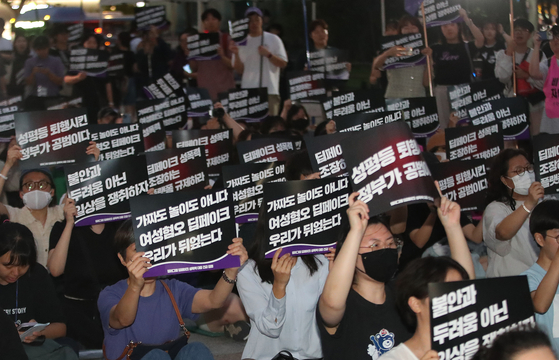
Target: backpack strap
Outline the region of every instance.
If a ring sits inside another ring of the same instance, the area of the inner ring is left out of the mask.
[[[160,280],[161,284],[163,285],[169,296],[176,314],[181,328],[183,331],[185,335],[188,339],[190,337],[190,333],[186,327],[182,317],[178,308],[177,304],[173,295],[170,289],[166,283],[164,281]]]

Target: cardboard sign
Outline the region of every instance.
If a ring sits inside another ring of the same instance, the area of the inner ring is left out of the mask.
[[[124,76],[124,63],[125,59],[124,58],[124,52],[119,52],[115,53],[111,53],[109,57],[108,64],[108,75],[111,77],[120,77]]]
[[[485,160],[482,159],[478,160],[471,160],[444,162],[430,165],[434,179],[438,181],[440,189],[443,195],[449,199],[458,203],[463,211],[483,210],[488,186],[488,178],[486,164]]]
[[[70,60],[69,71],[84,72],[89,76],[98,77],[106,77],[109,63],[109,54],[107,51],[94,49],[75,49],[70,51]]]
[[[298,72],[290,72],[287,77],[289,86],[290,100],[295,101],[301,99],[313,98],[326,95],[326,89],[323,81],[325,77],[324,73],[320,73],[307,71],[300,71]]]
[[[376,112],[385,111],[385,101],[383,97],[378,97],[379,94],[370,90],[358,90],[339,94],[332,97],[332,109],[333,117],[348,115],[355,113],[368,112]],[[329,111],[325,105],[325,112]]]
[[[349,55],[347,50],[329,48],[327,49],[322,49],[309,54],[311,66],[310,70],[314,72],[320,72],[325,74],[326,79],[337,80],[348,80],[350,75],[348,68]]]
[[[152,6],[148,7],[140,7],[142,8],[134,7],[135,15],[135,20],[138,29],[146,30],[153,26],[160,27],[167,24],[166,17],[166,11],[165,6]]]
[[[208,90],[203,88],[186,87],[184,90],[187,96],[189,104],[187,111],[189,117],[203,117],[209,115],[210,110],[212,110],[213,106],[213,102],[209,94]]]
[[[394,122],[403,120],[403,115],[401,111],[397,111],[393,112],[362,113],[356,113],[335,118],[336,126],[336,130],[340,132],[348,132],[369,130],[375,127]]]
[[[97,143],[97,146],[101,152],[99,157],[99,161],[110,160],[130,156],[134,156],[144,152],[144,143],[139,123],[133,124],[104,124],[90,125],[91,139]]]
[[[534,166],[536,181],[540,181],[546,194],[556,194],[559,190],[559,138],[554,134],[540,134],[533,138]]]
[[[240,266],[240,260],[238,256],[226,255],[228,248],[236,234],[231,196],[226,189],[214,191],[192,191],[139,197],[131,199],[132,218],[137,251],[145,251],[153,266],[143,276],[150,277],[227,268]]]
[[[495,123],[487,125],[450,128],[445,129],[445,138],[447,158],[450,160],[462,159],[460,160],[477,159],[490,159],[497,155],[504,147],[501,123]]]
[[[423,40],[423,35],[419,32],[414,34],[400,35],[383,37],[381,47],[382,51],[385,51],[393,47],[404,47],[408,52],[406,55],[390,57],[385,60],[383,70],[394,69],[417,66],[418,65],[426,64],[427,58],[420,52],[425,48],[425,44]]]
[[[246,89],[229,91],[228,96],[228,114],[235,120],[244,120],[248,122],[259,122],[268,116],[268,99],[267,88],[257,88],[253,89]]]
[[[235,203],[234,208],[235,218],[237,223],[257,222],[258,217],[263,198],[263,187],[265,183],[278,182],[286,181],[285,174],[285,162],[271,162],[269,163],[234,165],[224,166],[222,170],[225,187],[229,189]]]
[[[76,98],[65,99],[59,100],[61,99],[56,99],[52,101],[46,100],[48,101],[45,101],[47,108],[47,110],[59,110],[63,109],[81,107],[82,101],[83,103],[83,98],[81,97],[74,97]]]
[[[68,40],[69,43],[79,43],[82,39],[84,30],[84,26],[83,22],[79,22],[81,23],[74,24],[67,27],[68,33],[69,33]]]
[[[162,77],[158,79],[153,83],[143,88],[145,95],[150,99],[160,99],[171,98],[184,95],[184,91],[183,91],[181,86],[174,78],[170,73],[168,73]]]
[[[249,24],[250,18],[245,18],[235,21],[228,21],[229,27],[229,33],[231,37],[235,44],[239,46],[243,46],[247,44],[247,39],[249,31]]]
[[[386,99],[386,107],[387,111],[403,111],[403,119],[407,122],[416,138],[426,138],[432,136],[440,127],[437,109],[436,98],[432,97],[425,97],[423,98],[393,99]]]
[[[451,360],[471,359],[481,346],[490,347],[496,337],[506,332],[514,330],[529,330],[536,326],[532,301],[526,276],[515,276],[453,282],[429,283],[429,294],[431,309],[431,329],[432,349],[438,352],[439,359]]]
[[[231,154],[233,148],[232,141],[232,130],[177,130],[172,132],[172,139],[174,148],[181,149],[196,146],[205,146],[205,152],[208,176],[213,177],[217,177],[220,175],[222,166],[229,163]]]
[[[264,197],[263,204],[265,208],[266,232],[264,248],[266,258],[272,258],[279,247],[283,248],[280,256],[288,252],[293,256],[308,255],[328,252],[337,242],[342,222],[342,213],[348,206],[348,198],[350,191],[349,181],[347,177],[342,178],[290,181],[281,183],[268,183],[264,185]]]
[[[353,190],[360,193],[359,198],[366,203],[374,204],[370,209],[369,216],[374,216],[385,212],[399,206],[423,202],[433,202],[439,197],[431,173],[407,124],[399,121],[381,126],[372,131],[366,131],[354,134],[350,138],[342,140],[341,144],[350,175]]]
[[[187,115],[188,101],[185,95],[179,96],[167,99],[157,99],[137,102],[136,107],[138,122],[143,125],[146,126],[158,121],[163,123],[165,130],[173,130],[185,128],[187,121]]]
[[[157,151],[164,150],[166,146],[166,133],[163,125],[161,121],[155,121],[155,122],[144,124],[139,123],[142,130],[144,145],[144,151],[147,152]]]
[[[155,194],[170,193],[188,189],[202,189],[206,186],[208,177],[206,164],[205,151],[203,146],[181,149],[168,149],[160,151],[146,153],[147,171],[149,178],[149,187],[155,189]]]
[[[283,138],[266,137],[237,143],[237,148],[240,164],[267,162],[287,161],[289,157],[296,149],[296,145],[292,140]]]
[[[84,163],[65,167],[65,171],[67,183],[68,196],[75,201],[77,212],[75,226],[85,226],[102,223],[122,220],[130,217],[129,199],[148,192],[148,187],[145,156],[137,156],[132,161],[128,158],[103,161],[95,163]]]
[[[22,100],[22,96],[17,96],[5,100],[0,102],[0,142],[11,142],[11,137],[15,135],[15,113],[20,110]]]
[[[220,38],[219,33],[201,33],[195,35],[189,36],[187,39],[188,44],[187,45],[189,51],[188,60],[208,60],[221,59],[217,52],[220,45]]]
[[[514,97],[512,98],[506,98],[484,102],[480,104],[474,104],[466,106],[467,113],[470,119],[470,123],[475,126],[501,121],[504,140],[509,140],[530,139],[529,124],[529,109],[527,101],[522,97]]]
[[[22,148],[21,167],[26,168],[33,168],[82,162],[94,161],[94,156],[85,154],[91,140],[91,134],[89,130],[86,109],[73,109],[15,113],[15,130],[17,142]]]
[[[449,86],[447,88],[452,109],[458,112],[458,118],[463,119],[467,118],[467,112],[465,107],[474,103],[499,99],[504,98],[503,93],[504,85],[497,79],[493,79],[473,83]]]
[[[323,178],[343,176],[347,176],[348,174],[347,166],[343,154],[343,150],[340,144],[342,140],[346,139],[351,136],[351,133],[336,132],[337,133],[316,137],[309,138],[305,142],[311,162],[312,168],[314,172],[320,172],[320,177]]]
[[[426,27],[436,27],[451,23],[455,23],[463,21],[459,13],[461,6],[459,0],[425,0],[424,3]],[[420,8],[418,16],[422,18],[422,13]]]

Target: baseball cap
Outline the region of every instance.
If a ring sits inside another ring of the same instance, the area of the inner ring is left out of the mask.
[[[254,13],[260,16],[261,17],[263,17],[263,13],[262,12],[259,8],[255,7],[249,7],[245,12],[245,17],[247,17]]]

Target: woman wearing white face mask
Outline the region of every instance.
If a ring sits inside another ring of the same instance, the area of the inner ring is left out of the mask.
[[[544,196],[544,190],[540,182],[536,182],[532,164],[528,160],[528,156],[523,150],[515,149],[506,149],[495,157],[489,175],[488,204],[483,217],[483,237],[488,249],[489,262],[487,272],[487,277],[497,277],[518,275],[532,266],[537,259],[539,251],[529,231],[529,216],[532,210]]]

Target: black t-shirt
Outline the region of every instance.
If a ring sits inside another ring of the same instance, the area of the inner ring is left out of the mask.
[[[471,56],[474,56],[478,51],[473,42],[463,42],[456,44],[436,44],[432,46],[435,78],[434,81],[436,85],[457,85],[471,82],[472,74],[472,70]],[[468,55],[468,49],[470,55]]]
[[[97,300],[100,291],[105,287],[113,284],[127,277],[126,268],[121,264],[113,247],[113,239],[120,222],[105,223],[105,227],[101,234],[96,234],[89,226],[79,227],[74,227],[70,241],[64,274],[64,294],[71,297],[82,299]],[[51,232],[49,246],[51,250],[55,248],[66,225],[65,221],[55,223]]]
[[[335,333],[331,335],[327,331],[317,305],[317,320],[320,331],[324,360],[342,360],[346,359],[359,360],[368,360],[375,359],[399,344],[409,339],[412,335],[405,326],[396,308],[392,283],[386,285],[386,299],[384,304],[380,305],[374,304],[366,300],[352,288],[348,295],[345,313]]]
[[[481,79],[486,80],[495,78],[495,69],[496,57],[495,55],[498,51],[506,49],[506,45],[504,41],[497,41],[493,46],[489,46],[485,45],[481,48],[477,50],[477,56],[473,56],[477,59],[481,61]]]
[[[19,360],[27,360],[28,358],[25,352],[17,331],[12,320],[6,315],[4,311],[0,311],[0,347],[2,354],[2,359]]]
[[[28,322],[33,319],[40,323],[49,323],[64,322],[64,317],[62,308],[56,295],[52,281],[45,268],[41,264],[37,264],[14,283],[4,285],[0,285],[0,306],[10,318],[12,322],[21,321],[21,323]]]

